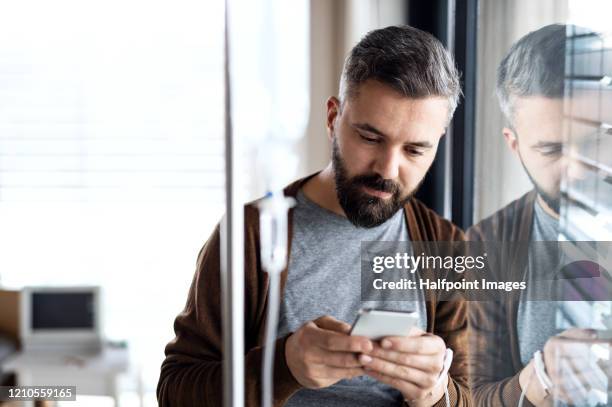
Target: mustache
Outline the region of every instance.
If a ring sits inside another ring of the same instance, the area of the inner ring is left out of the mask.
[[[398,184],[391,180],[385,179],[378,175],[374,174],[370,175],[362,175],[354,177],[352,181],[353,184],[360,185],[376,190],[383,192],[394,194],[394,195],[400,192],[400,188]]]

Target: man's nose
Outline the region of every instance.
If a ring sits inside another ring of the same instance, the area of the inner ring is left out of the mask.
[[[378,153],[380,154],[376,158],[374,171],[383,178],[391,180],[397,179],[399,175],[399,169],[401,157],[401,152],[400,152],[393,148],[388,148]]]
[[[579,149],[573,146],[568,148],[563,161],[562,168],[564,172],[570,180],[575,181],[583,181],[586,177],[589,172],[589,168],[581,158],[580,159]]]

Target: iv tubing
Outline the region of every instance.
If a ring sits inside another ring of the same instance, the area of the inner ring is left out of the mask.
[[[269,291],[266,327],[266,331],[264,351],[263,374],[263,378],[262,407],[271,407],[273,399],[273,371],[275,347],[276,333],[278,322],[280,295],[280,274],[272,271],[269,275]]]

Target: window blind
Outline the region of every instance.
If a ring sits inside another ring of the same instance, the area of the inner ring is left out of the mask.
[[[561,224],[563,233],[571,240],[609,240],[612,235],[612,39],[612,33],[595,32],[574,26],[568,26],[566,53],[566,70],[565,127],[566,153],[571,163],[579,168],[579,174],[575,176],[567,175],[562,184],[562,195]]]
[[[0,202],[65,201],[183,201],[218,202],[223,195],[223,104],[221,19],[213,17],[222,13],[222,2],[185,2],[172,6],[168,3],[135,1],[98,4],[71,0],[52,2],[5,2],[0,13]]]

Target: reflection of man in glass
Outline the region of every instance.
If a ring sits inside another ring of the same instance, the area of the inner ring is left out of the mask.
[[[556,245],[530,244],[524,252],[516,253],[508,264],[498,263],[494,269],[507,279],[527,281],[527,289],[513,298],[492,302],[474,304],[469,319],[474,330],[471,349],[473,393],[477,405],[517,405],[522,396],[525,404],[546,405],[554,398],[571,404],[582,405],[586,403],[583,391],[576,385],[575,378],[587,389],[596,386],[595,374],[578,359],[589,353],[587,346],[595,339],[594,332],[588,329],[576,329],[564,330],[560,328],[558,308],[566,305],[559,301],[531,301],[540,294],[535,292],[542,274],[555,270],[559,263]],[[549,25],[526,35],[513,45],[498,67],[497,93],[501,108],[509,123],[503,130],[506,144],[522,165],[535,188],[468,231],[471,240],[494,241],[519,247],[515,242],[557,241],[559,233],[560,184],[562,176],[577,167],[568,165],[567,149],[564,145],[564,102],[565,62],[567,35],[565,25]],[[569,348],[577,358],[572,361],[575,375],[559,375],[558,361],[571,355]],[[540,368],[536,373],[536,360],[542,360],[543,369],[553,382],[550,388],[542,384]],[[564,321],[563,326],[590,328],[586,322],[575,319]]]
[[[512,153],[518,158],[538,193],[525,196],[524,201],[535,197],[539,206],[545,213],[553,218],[558,218],[561,175],[564,169],[564,161],[562,157],[564,77],[565,41],[565,25],[550,25],[530,34],[518,41],[502,61],[498,69],[497,93],[502,111],[509,122],[509,126],[503,129],[504,138]],[[556,233],[552,236],[544,236],[556,241]]]

